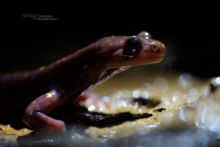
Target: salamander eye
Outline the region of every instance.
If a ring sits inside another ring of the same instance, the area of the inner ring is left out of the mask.
[[[142,44],[141,40],[137,36],[133,36],[127,40],[124,45],[123,50],[123,57],[128,58],[133,58],[134,56],[139,54],[143,47]]]

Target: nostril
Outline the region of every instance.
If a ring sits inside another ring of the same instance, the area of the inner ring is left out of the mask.
[[[160,51],[159,47],[155,45],[151,45],[150,47],[150,51],[154,53],[156,53],[160,52]]]

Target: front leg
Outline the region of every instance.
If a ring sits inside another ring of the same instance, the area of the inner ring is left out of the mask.
[[[40,96],[36,99],[26,108],[23,120],[25,124],[35,130],[39,130],[49,132],[63,132],[66,130],[66,126],[64,122],[63,121],[54,119],[47,115],[49,113],[55,109],[57,107],[64,104],[66,101],[66,99],[61,96],[58,91],[54,90]]]

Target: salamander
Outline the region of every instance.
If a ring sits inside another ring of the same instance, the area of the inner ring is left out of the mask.
[[[71,102],[76,98],[85,96],[89,98],[89,92],[85,92],[90,86],[94,85],[134,66],[157,63],[164,59],[166,51],[166,47],[162,42],[152,39],[149,33],[143,31],[136,35],[130,36],[110,36],[102,38],[75,52],[48,65],[35,70],[9,74],[0,75],[0,95],[3,103],[0,109],[0,116],[1,114],[0,123],[5,122],[6,118],[10,118],[11,123],[19,119],[22,123],[22,116],[24,124],[25,124],[34,130],[41,130],[51,132],[62,132],[66,130],[66,126],[64,120],[58,120],[48,115],[55,109]]]

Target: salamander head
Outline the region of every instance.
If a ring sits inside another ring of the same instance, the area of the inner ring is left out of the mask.
[[[85,66],[84,70],[86,71],[87,75],[91,75],[90,79],[96,79],[91,81],[100,81],[108,78],[129,68],[133,66],[136,66],[156,63],[162,61],[165,55],[166,51],[165,45],[158,41],[152,39],[149,33],[145,32],[142,32],[135,36],[112,36],[103,38],[92,44],[87,52],[87,53],[91,53],[90,57],[92,57],[88,64]],[[92,54],[93,52],[94,56],[91,55]],[[99,77],[98,80],[96,77]]]
[[[136,36],[117,36],[107,37],[102,40],[103,46],[102,50],[100,50],[100,53],[105,54],[105,59],[106,59],[105,63],[107,67],[112,68],[118,68],[122,66],[135,66],[156,63],[162,61],[164,57],[166,52],[166,48],[164,44],[159,41],[155,40],[152,39],[149,33],[145,32],[141,32]]]

